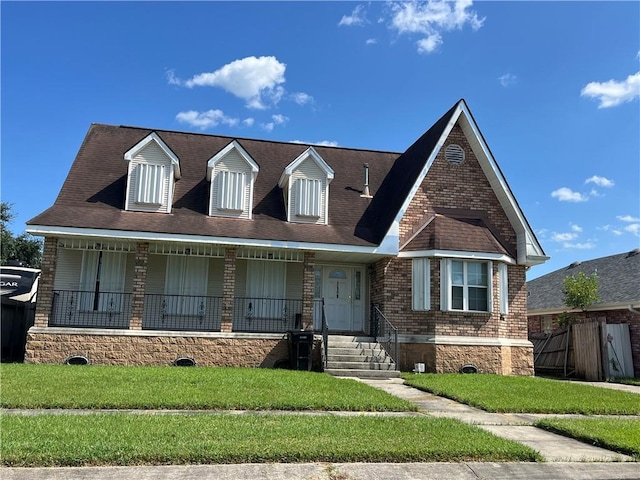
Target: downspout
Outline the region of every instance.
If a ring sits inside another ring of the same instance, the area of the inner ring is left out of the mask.
[[[637,309],[632,306],[634,305],[629,305],[628,308],[629,311],[637,315],[640,315],[640,310]]]

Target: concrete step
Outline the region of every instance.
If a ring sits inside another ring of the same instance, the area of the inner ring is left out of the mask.
[[[330,352],[327,356],[327,361],[348,362],[374,362],[385,363],[390,362],[390,357],[383,355],[375,355],[353,354],[334,354]]]
[[[325,373],[335,376],[342,377],[373,378],[387,379],[388,378],[400,378],[400,372],[396,370],[366,370],[362,369],[358,370],[336,369],[325,369]]]
[[[352,342],[350,343],[362,342],[375,343],[376,341],[375,337],[365,336],[356,336],[334,335],[328,335],[328,340],[329,344],[336,342]]]
[[[384,356],[384,351],[380,348],[367,348],[363,349],[353,348],[333,347],[329,346],[327,350],[327,354],[338,355],[351,355],[374,356]]]
[[[379,344],[376,342],[353,342],[337,341],[339,340],[333,341],[329,340],[328,343],[329,348],[335,347],[336,348],[379,348]]]
[[[358,370],[391,370],[395,369],[395,365],[390,363],[368,362],[343,362],[327,361],[327,368],[330,369]]]

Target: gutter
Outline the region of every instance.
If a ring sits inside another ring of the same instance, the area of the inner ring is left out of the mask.
[[[629,305],[628,308],[629,311],[637,315],[640,315],[640,310],[637,310],[639,309],[633,307],[633,305]]]

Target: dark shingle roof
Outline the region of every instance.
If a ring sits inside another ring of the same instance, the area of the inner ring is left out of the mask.
[[[582,272],[587,276],[597,272],[599,302],[593,305],[592,308],[608,305],[638,305],[640,301],[640,250],[636,249],[630,252],[609,256],[572,264],[568,266],[527,282],[529,311],[548,310],[565,310],[562,291],[564,278]]]

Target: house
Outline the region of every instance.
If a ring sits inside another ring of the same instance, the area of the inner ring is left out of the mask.
[[[533,371],[532,344],[527,340],[525,270],[547,259],[464,100],[460,100],[402,154],[97,124],[92,124],[53,206],[28,222],[28,232],[44,237],[44,256],[36,319],[28,337],[27,362],[59,363],[76,354],[100,364],[170,364],[180,357],[191,358],[199,365],[272,366],[287,355],[287,330],[323,328],[323,310],[330,334],[381,336],[382,327],[398,332],[396,362],[404,371],[424,362],[427,371],[451,372],[471,363],[483,372],[530,375]]]
[[[628,324],[634,373],[636,377],[640,377],[640,248],[631,251],[581,262],[575,262],[565,267],[530,281],[527,284],[528,296],[528,325],[529,333],[549,332],[557,328],[560,313],[567,312],[583,322],[592,321],[604,321],[608,324]],[[587,312],[572,310],[565,306],[563,298],[563,281],[568,276],[574,276],[581,272],[588,276],[597,275],[599,301],[590,306]]]

